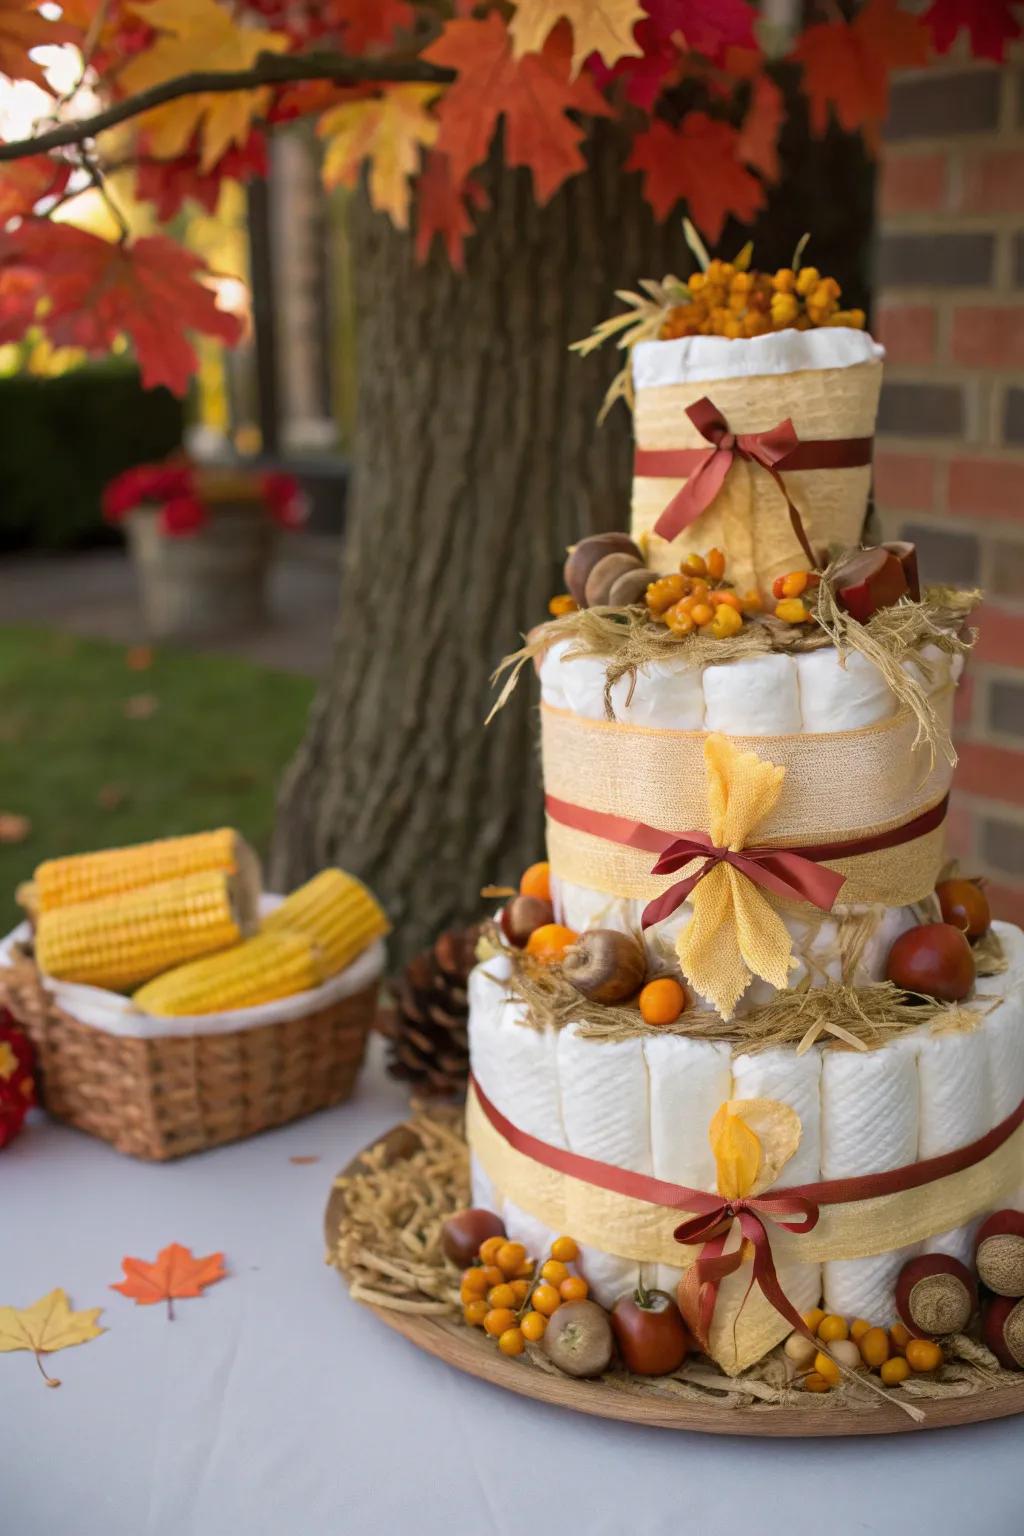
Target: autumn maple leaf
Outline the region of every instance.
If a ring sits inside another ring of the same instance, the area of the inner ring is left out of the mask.
[[[48,196],[58,196],[64,189],[70,176],[70,164],[42,154],[29,156],[0,166],[0,228],[11,218],[28,216],[40,200]]]
[[[464,271],[464,241],[473,229],[472,208],[485,208],[489,202],[485,190],[471,178],[459,184],[453,178],[447,156],[432,151],[427,157],[416,187],[416,224],[415,251],[418,262],[425,262],[435,235],[441,236],[451,265],[458,272]]]
[[[830,108],[845,131],[863,130],[865,141],[875,148],[888,111],[890,71],[922,65],[927,59],[928,37],[920,19],[900,10],[896,0],[869,0],[852,23],[839,21],[820,23],[805,30],[791,56],[803,66],[811,129],[819,137],[826,131]]]
[[[410,198],[410,178],[418,172],[422,149],[435,143],[440,129],[437,119],[427,109],[442,88],[432,85],[405,84],[389,87],[375,97],[346,102],[325,113],[317,125],[318,136],[328,139],[323,170],[326,186],[354,186],[363,162],[369,160],[369,190],[372,207],[388,213],[397,228],[407,228]]]
[[[436,148],[449,157],[452,176],[460,183],[485,157],[499,119],[504,116],[504,151],[507,164],[531,169],[537,202],[544,204],[567,178],[584,168],[585,162],[579,147],[585,131],[565,115],[571,110],[591,115],[609,115],[609,107],[587,75],[569,81],[570,45],[567,28],[561,26],[552,33],[541,52],[514,59],[504,22],[492,11],[482,19],[449,20],[438,40],[423,52],[424,59],[456,70],[458,79],[446,89],[437,109],[440,127]]]
[[[1021,27],[1015,16],[1012,0],[935,0],[922,17],[924,25],[929,29],[935,50],[947,54],[962,28],[968,29],[972,56],[1002,63],[1005,58],[1006,45],[1021,36]]]
[[[722,63],[729,48],[751,49],[756,47],[754,28],[756,13],[747,0],[647,0],[647,9],[660,35],[675,38],[683,50],[703,55],[714,63]]]
[[[144,138],[140,141],[134,195],[141,201],[151,202],[159,222],[166,223],[178,213],[186,200],[191,199],[211,214],[215,211],[224,180],[246,181],[267,176],[268,170],[267,144],[262,134],[255,129],[241,146],[231,146],[209,171],[204,173],[200,168],[200,155],[195,141],[183,155],[164,161],[148,155]],[[2,206],[2,183],[0,183],[0,206]]]
[[[555,26],[563,19],[571,25],[573,37],[571,72],[575,76],[588,56],[595,52],[608,67],[624,56],[640,56],[641,48],[633,33],[634,25],[644,18],[644,10],[633,0],[553,0],[513,0],[515,12],[509,27],[516,59],[528,53],[540,52]]]
[[[781,89],[766,75],[760,75],[754,81],[749,105],[740,130],[736,148],[738,158],[746,164],[755,167],[770,183],[779,180],[778,136],[785,117],[784,99]]]
[[[79,38],[78,30],[64,22],[46,18],[40,14],[36,0],[0,0],[0,76],[5,75],[14,80],[29,80],[46,89],[50,89],[41,66],[29,57],[29,50],[40,46],[74,42]]]
[[[28,1307],[20,1310],[10,1306],[0,1306],[0,1352],[30,1351],[48,1387],[60,1387],[60,1381],[47,1375],[41,1358],[62,1349],[88,1342],[106,1331],[96,1323],[102,1309],[96,1308],[77,1312],[72,1310],[66,1292],[59,1287]]]
[[[739,162],[738,153],[739,135],[734,127],[700,112],[690,112],[677,130],[662,119],[655,119],[645,131],[636,137],[626,169],[640,171],[644,178],[644,195],[659,220],[664,220],[680,200],[687,203],[690,218],[710,243],[718,241],[727,216],[732,216],[746,225],[764,204],[763,185]]]
[[[282,33],[240,26],[228,9],[212,0],[142,0],[131,8],[161,34],[154,44],[131,60],[120,72],[117,83],[130,95],[197,69],[214,70],[238,70],[251,67],[262,52],[286,52],[291,40]],[[241,146],[249,136],[253,117],[265,110],[272,92],[266,87],[225,93],[199,93],[183,97],[149,111],[140,119],[148,136],[152,154],[171,159],[184,152],[195,135],[200,139],[200,170],[208,173],[231,145]]]
[[[375,48],[388,47],[393,43],[397,33],[410,29],[414,24],[416,18],[413,6],[406,0],[328,0],[322,8],[321,20],[327,29],[338,27],[347,52],[362,55]]]
[[[213,292],[196,279],[208,272],[202,259],[163,236],[146,236],[129,243],[111,243],[75,226],[28,219],[0,241],[0,272],[6,262],[28,267],[42,275],[49,306],[39,321],[55,345],[79,347],[94,355],[107,353],[117,336],[125,332],[133,341],[145,388],[165,384],[174,394],[183,395],[198,362],[186,331],[215,336],[230,345],[241,339],[241,320],[218,307]]]
[[[173,1242],[159,1252],[155,1261],[150,1262],[127,1256],[121,1260],[125,1278],[111,1285],[112,1289],[132,1299],[139,1305],[167,1304],[168,1318],[173,1319],[173,1299],[199,1297],[205,1287],[225,1277],[223,1254],[218,1252],[197,1259],[188,1248]]]

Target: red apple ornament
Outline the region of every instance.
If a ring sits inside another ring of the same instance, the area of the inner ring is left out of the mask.
[[[960,1002],[969,995],[975,980],[974,960],[968,941],[961,930],[948,923],[932,923],[918,926],[903,933],[894,943],[889,953],[885,977],[906,992],[923,994],[944,1002]]]
[[[1024,1213],[1011,1209],[1004,1209],[991,1214],[982,1224],[977,1233],[975,1255],[979,1278],[986,1287],[1000,1296],[1018,1298],[1024,1296]]]
[[[991,917],[988,901],[983,889],[976,881],[960,878],[952,878],[940,882],[936,887],[936,895],[939,900],[943,922],[959,928],[971,942],[982,937],[989,928]]]
[[[884,546],[855,550],[839,562],[834,574],[833,585],[837,604],[863,625],[880,609],[895,605],[910,589],[903,559]]]
[[[691,1346],[691,1340],[678,1307],[672,1297],[660,1290],[647,1290],[639,1286],[634,1293],[619,1297],[611,1314],[612,1326],[620,1352],[628,1369],[635,1374],[657,1376],[670,1374],[682,1364]]]

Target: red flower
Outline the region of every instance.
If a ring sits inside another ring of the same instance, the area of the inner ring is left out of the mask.
[[[307,500],[294,476],[282,473],[268,472],[261,477],[262,488],[271,516],[282,527],[292,529],[302,526],[307,520],[309,513]]]
[[[27,1039],[6,1010],[0,1010],[0,1149],[8,1144],[21,1129],[28,1110],[36,1101],[34,1080],[32,1074],[32,1051]]]
[[[160,533],[172,537],[188,536],[198,531],[208,520],[207,512],[198,497],[190,494],[171,496],[161,510],[159,520]]]
[[[188,464],[174,463],[135,466],[126,470],[109,483],[103,492],[103,513],[105,520],[115,524],[121,522],[128,513],[146,502],[164,502],[173,498],[190,495],[192,488],[192,472]]]

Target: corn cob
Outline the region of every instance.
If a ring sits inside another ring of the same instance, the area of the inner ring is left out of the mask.
[[[264,932],[232,948],[177,967],[154,978],[135,993],[133,1000],[140,1010],[158,1016],[196,1015],[255,1006],[317,987],[323,979],[314,942],[296,931]]]
[[[208,870],[99,899],[62,907],[40,914],[36,930],[36,957],[43,972],[55,978],[117,989],[130,988],[184,961],[236,944],[251,927],[251,914],[234,879],[222,871]]]
[[[335,867],[324,870],[290,895],[262,921],[263,932],[275,932],[290,928],[306,935],[317,945],[327,977],[336,974],[349,965],[373,940],[386,934],[390,928],[387,918],[373,896],[359,880]]]
[[[38,911],[43,913],[65,905],[82,903],[206,870],[237,873],[258,889],[259,873],[254,854],[238,833],[228,827],[213,831],[45,861],[35,871],[35,898]]]

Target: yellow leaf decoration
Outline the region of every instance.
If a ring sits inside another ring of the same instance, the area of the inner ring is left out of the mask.
[[[345,102],[325,113],[318,123],[318,134],[328,140],[323,171],[326,186],[354,186],[364,159],[370,162],[369,181],[370,201],[376,210],[388,213],[396,227],[403,229],[409,225],[410,179],[419,171],[422,149],[435,144],[440,125],[427,109],[441,88],[431,85],[401,85],[388,88],[376,97]]]
[[[755,974],[779,989],[787,987],[792,943],[784,923],[761,890],[744,874],[722,861],[698,882],[691,894],[693,918],[677,940],[677,951],[684,974],[698,993],[710,999],[724,1020],[731,1018],[735,1006]],[[739,749],[725,737],[714,733],[707,738],[704,749],[710,836],[714,845],[737,851],[748,845],[755,827],[771,813],[781,794],[785,769]]]
[[[0,1353],[24,1350],[32,1353],[47,1386],[59,1387],[60,1380],[48,1376],[42,1362],[42,1356],[89,1341],[105,1331],[96,1321],[102,1311],[99,1307],[82,1311],[72,1311],[65,1290],[57,1288],[27,1308],[0,1307]]]
[[[722,1103],[709,1125],[709,1140],[716,1163],[718,1192],[730,1200],[759,1194],[776,1184],[782,1169],[798,1148],[802,1132],[799,1116],[789,1105],[771,1099],[736,1099]]]
[[[542,0],[513,0],[516,10],[509,27],[516,59],[526,53],[540,52],[553,28],[563,19],[570,23],[573,35],[572,75],[576,77],[589,54],[597,52],[609,68],[621,57],[642,55],[642,51],[633,34],[634,25],[645,17],[642,7],[633,0]]]
[[[155,43],[130,61],[117,78],[126,94],[134,94],[193,70],[239,70],[251,67],[262,52],[286,52],[291,44],[286,34],[239,26],[229,9],[215,0],[146,0],[131,9],[162,34]],[[148,136],[148,151],[157,158],[174,158],[184,152],[195,134],[199,134],[201,172],[208,172],[232,144],[240,145],[248,138],[253,117],[263,112],[270,100],[270,89],[263,87],[254,90],[189,95],[149,111],[140,120]]]

